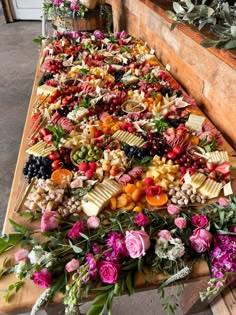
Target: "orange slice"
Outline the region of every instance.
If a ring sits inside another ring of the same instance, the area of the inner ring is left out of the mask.
[[[159,195],[153,196],[146,196],[146,201],[147,201],[149,205],[154,206],[162,206],[166,204],[168,200],[168,195],[164,192]]]
[[[61,183],[69,182],[71,179],[73,175],[72,172],[67,169],[60,169],[53,171],[53,173],[51,175],[51,179],[58,184],[63,184]]]

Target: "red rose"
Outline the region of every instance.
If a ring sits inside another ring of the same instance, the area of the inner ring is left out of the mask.
[[[196,214],[198,215],[194,215],[191,219],[191,223],[198,228],[205,228],[208,224],[208,220],[206,216],[207,215],[200,214]]]
[[[47,271],[46,267],[39,272],[37,272],[33,273],[32,278],[34,283],[39,286],[43,288],[49,288],[52,281],[52,279],[51,272]]]
[[[120,265],[112,262],[103,261],[100,263],[99,270],[99,274],[101,278],[102,282],[112,284],[117,282],[118,280]]]

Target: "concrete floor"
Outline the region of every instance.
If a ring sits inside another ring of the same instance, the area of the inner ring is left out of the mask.
[[[41,23],[28,21],[5,24],[4,18],[0,16],[0,114],[0,210],[0,228],[1,230],[5,215],[12,181],[25,119],[30,96],[39,53],[38,47],[32,42],[33,38],[41,33]],[[160,315],[164,314],[161,307],[161,303],[156,290],[136,294],[130,298],[126,296],[114,300],[114,315],[128,314],[129,315]],[[210,308],[204,312],[198,313],[196,315],[212,315]],[[87,308],[87,304],[81,308],[85,311]],[[182,311],[178,310],[176,314],[181,315]],[[58,310],[52,314],[59,314]],[[41,315],[45,314],[45,312],[40,312]]]

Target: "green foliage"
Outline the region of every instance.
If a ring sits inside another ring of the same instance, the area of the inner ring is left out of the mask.
[[[8,302],[9,302],[11,297],[14,293],[13,291],[15,291],[16,294],[23,285],[24,283],[24,281],[19,281],[14,284],[11,284],[8,288],[5,295],[4,296],[5,301]]]
[[[177,2],[173,2],[173,8],[174,12],[170,11],[166,11],[166,15],[172,20],[174,21],[171,27],[172,30],[179,23],[186,23],[195,26],[200,30],[206,27],[216,36],[219,38],[215,40],[209,39],[202,41],[202,45],[207,48],[213,46],[217,48],[232,49],[236,48],[236,21],[235,14],[236,10],[235,7],[230,7],[228,2],[220,3],[216,0],[214,0],[208,5],[205,4],[206,1],[203,0],[201,4],[195,4],[189,0],[180,0]]]
[[[51,125],[46,127],[48,128],[47,129],[53,133],[52,140],[52,141],[56,148],[58,148],[59,144],[60,144],[60,140],[63,138],[65,139],[69,137],[60,126],[54,125],[56,126]]]
[[[14,234],[5,234],[0,237],[0,253],[2,253],[15,246],[20,243],[24,236],[23,234],[16,234],[12,233]]]

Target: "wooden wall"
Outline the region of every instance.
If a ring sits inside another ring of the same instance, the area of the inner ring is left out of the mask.
[[[203,48],[199,43],[201,39],[196,33],[187,27],[181,26],[171,31],[170,29],[171,23],[165,15],[164,11],[158,6],[158,2],[164,2],[160,0],[106,0],[106,2],[112,5],[113,13],[113,17],[114,31],[126,30],[130,34],[146,41],[151,48],[155,49],[158,59],[165,65],[169,64],[171,73],[190,95],[194,96],[199,106],[236,150],[236,70],[236,61],[233,57],[226,59],[224,52]]]

